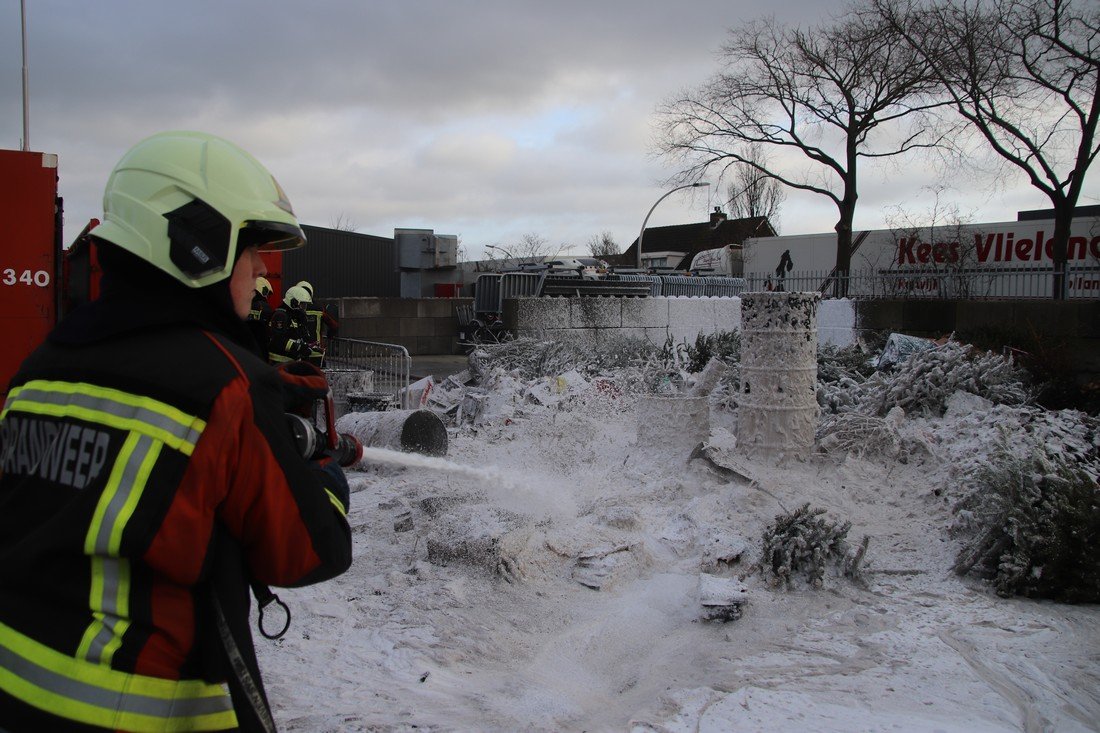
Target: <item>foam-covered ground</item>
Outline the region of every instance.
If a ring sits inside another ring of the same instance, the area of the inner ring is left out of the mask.
[[[429,460],[405,467],[377,464],[350,473],[356,560],[348,574],[319,586],[279,592],[295,614],[289,633],[280,642],[256,641],[277,722],[287,731],[995,731],[1097,731],[1100,719],[1100,608],[998,598],[985,587],[950,571],[958,546],[946,531],[951,519],[943,489],[961,458],[984,449],[972,416],[908,422],[903,427],[933,450],[904,463],[885,457],[818,456],[783,466],[737,456],[732,415],[712,412],[714,457],[756,481],[727,480],[698,459],[688,462],[683,435],[643,448],[634,447],[638,413],[630,399],[602,396],[452,431],[448,460],[471,468],[462,472]],[[703,620],[697,592],[700,572],[736,579],[757,559],[762,529],[778,514],[808,502],[851,524],[849,540],[870,536],[863,585],[830,574],[822,588],[773,589],[758,574],[744,576],[747,601],[742,618],[725,623]]]

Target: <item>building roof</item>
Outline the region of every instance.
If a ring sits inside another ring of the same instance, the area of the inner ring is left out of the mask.
[[[740,244],[751,237],[776,236],[775,232],[766,217],[751,217],[731,220],[716,206],[708,221],[699,223],[646,228],[643,241],[643,253],[670,252],[682,252],[685,256],[676,269],[685,269],[695,255],[700,251],[722,247],[729,244]],[[636,263],[638,242],[636,238],[625,252],[615,257],[613,263],[610,258],[605,258],[612,264],[629,267]]]

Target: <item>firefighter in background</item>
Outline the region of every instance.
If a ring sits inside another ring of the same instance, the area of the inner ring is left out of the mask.
[[[296,586],[320,582],[346,571],[351,561],[347,482],[335,462],[301,458],[283,413],[308,407],[327,389],[323,376],[303,365],[280,373],[251,352],[247,318],[256,277],[266,274],[260,251],[300,247],[306,240],[286,196],[268,171],[245,151],[222,139],[200,133],[174,132],[151,136],[126,153],[107,180],[104,222],[92,232],[104,273],[102,297],[68,314],[14,377],[0,420],[0,729],[7,733],[77,731],[274,730],[249,631],[249,584]]]
[[[301,280],[294,286],[303,288],[307,293],[310,301],[312,301],[314,290],[312,284],[305,280]]]
[[[306,292],[307,296],[301,299],[302,306],[310,335],[311,342],[318,351],[327,352],[333,346],[333,342],[338,336],[338,320],[325,308],[319,306],[314,303],[314,288],[307,280],[295,284]]]
[[[284,295],[283,301],[273,312],[270,322],[269,359],[273,364],[277,364],[300,360],[320,365],[324,354],[314,347],[312,334],[305,308],[309,298],[308,291],[298,284],[288,289]]]
[[[249,318],[251,320],[269,320],[273,310],[268,301],[273,291],[271,284],[266,277],[261,276],[256,278],[254,285],[254,289]]]
[[[261,349],[262,354],[266,359],[269,336],[270,321],[274,310],[268,300],[274,290],[266,277],[256,277],[250,309],[246,322],[252,331],[257,344]]]

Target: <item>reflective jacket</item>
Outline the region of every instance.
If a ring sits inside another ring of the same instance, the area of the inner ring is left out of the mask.
[[[338,320],[327,310],[312,303],[304,306],[305,317],[312,342],[326,348],[330,339],[337,338],[338,328]]]
[[[300,308],[291,308],[283,304],[273,310],[269,323],[269,362],[277,364],[298,360],[305,360],[319,366],[322,362],[323,352],[318,347],[305,311]]]
[[[237,716],[221,683],[229,673],[211,611],[212,599],[225,607],[228,624],[255,669],[248,629],[248,581],[287,587],[317,582],[344,572],[352,559],[344,477],[299,458],[285,423],[282,386],[274,370],[253,353],[219,334],[187,324],[166,324],[154,330],[115,334],[89,343],[46,343],[26,361],[11,385],[0,424],[0,731],[108,729],[144,731],[223,730],[237,728]],[[226,585],[217,579],[238,564],[241,571]]]

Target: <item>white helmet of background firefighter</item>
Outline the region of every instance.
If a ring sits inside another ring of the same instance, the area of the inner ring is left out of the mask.
[[[220,138],[200,132],[176,131],[156,134],[138,143],[126,153],[109,176],[104,196],[104,220],[91,234],[116,245],[159,268],[190,288],[202,287],[230,278],[238,253],[245,247],[256,245],[263,251],[286,250],[304,245],[306,238],[281,187],[263,165],[241,148]]]
[[[273,289],[269,281],[264,277],[261,276],[256,278],[255,283],[255,291],[262,297],[266,299],[270,296],[273,291]]]
[[[312,302],[314,291],[313,286],[308,281],[302,280],[297,283],[295,287],[301,287],[307,291],[309,296],[309,301],[307,302]]]
[[[300,285],[295,285],[288,289],[284,296],[283,302],[290,308],[296,309],[303,308],[312,303],[312,297],[310,292],[305,288]]]

